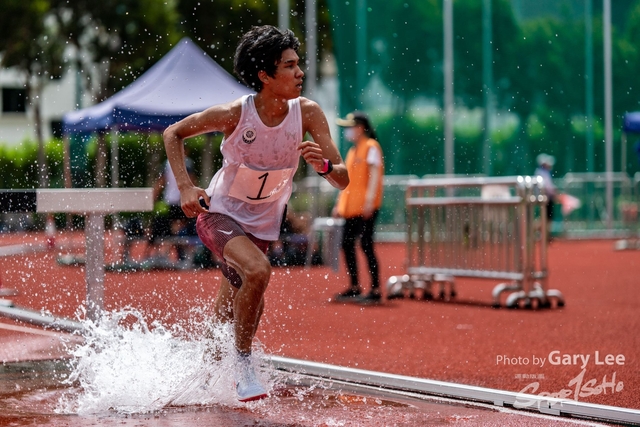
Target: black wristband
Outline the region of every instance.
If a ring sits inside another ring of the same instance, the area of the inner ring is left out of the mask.
[[[323,176],[330,174],[333,170],[333,165],[331,161],[327,159],[327,163],[328,167],[326,172],[320,173],[322,172],[318,172],[317,171],[318,175]]]

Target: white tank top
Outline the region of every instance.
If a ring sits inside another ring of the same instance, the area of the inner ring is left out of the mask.
[[[267,127],[261,120],[255,108],[253,95],[247,95],[242,98],[242,113],[236,129],[222,141],[221,150],[223,157],[223,164],[211,181],[206,191],[211,198],[209,211],[225,214],[236,220],[245,231],[261,239],[271,241],[278,240],[281,222],[285,207],[292,193],[293,176],[298,166],[300,154],[298,147],[302,139],[302,121],[299,97],[289,101],[289,111],[283,122],[274,127]]]

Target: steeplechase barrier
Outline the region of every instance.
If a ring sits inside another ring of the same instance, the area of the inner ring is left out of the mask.
[[[140,212],[153,210],[153,188],[112,188],[108,189],[42,189],[20,190],[0,190],[0,210],[4,213],[69,213],[85,215],[86,266],[85,264],[87,318],[94,321],[98,320],[104,301],[104,223],[105,215],[123,212]],[[76,322],[45,315],[16,307],[4,299],[0,305],[0,314],[32,323],[74,331],[78,326]]]
[[[486,407],[527,414],[557,417],[557,421],[564,419],[578,419],[630,425],[640,425],[640,410],[581,402],[576,400],[495,389],[372,371],[288,358],[273,355],[264,361],[277,370],[295,374],[295,381],[300,384],[317,384],[318,380],[326,381],[329,388],[353,387],[361,392],[383,392],[390,396],[410,396],[420,398],[430,397],[435,398],[452,399],[452,403],[458,402],[467,405],[487,405]],[[540,422],[551,422],[550,418],[540,418]]]
[[[454,282],[456,277],[505,280],[493,289],[493,307],[502,307],[502,294],[509,293],[504,304],[508,307],[547,307],[564,305],[564,297],[559,291],[547,289],[547,235],[546,198],[541,177],[518,176],[486,178],[441,178],[409,180],[405,195],[407,225],[405,274],[391,277],[387,282],[387,298],[411,297],[434,298],[433,285],[440,284],[440,298],[456,297]],[[449,284],[449,294],[445,289]]]

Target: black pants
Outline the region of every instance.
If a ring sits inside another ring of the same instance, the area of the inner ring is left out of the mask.
[[[555,198],[552,196],[548,196],[547,209],[547,218],[549,222],[553,221],[554,214],[554,210]]]
[[[359,287],[357,261],[355,249],[356,241],[359,237],[362,249],[367,259],[369,272],[371,276],[371,286],[372,290],[379,291],[380,284],[379,279],[379,271],[378,262],[374,250],[373,236],[375,224],[379,212],[377,209],[369,219],[365,219],[361,216],[346,219],[343,231],[342,243],[342,247],[347,267],[347,272],[350,278],[351,286],[355,288]]]

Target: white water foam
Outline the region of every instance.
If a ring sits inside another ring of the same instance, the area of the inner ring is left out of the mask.
[[[113,413],[128,414],[140,414],[154,412],[170,406],[205,405],[219,404],[232,407],[244,405],[237,401],[233,376],[237,359],[234,343],[234,334],[231,325],[212,326],[201,313],[193,313],[186,325],[177,324],[169,328],[156,321],[148,323],[142,313],[133,308],[109,313],[105,313],[97,324],[86,320],[85,342],[70,351],[73,357],[71,373],[66,382],[72,386],[60,399],[56,412],[64,414],[93,415]],[[272,390],[277,380],[258,367],[257,372],[268,390]],[[264,350],[260,348],[254,350],[253,361],[256,365]]]

